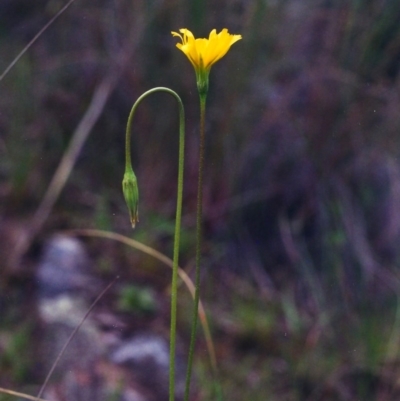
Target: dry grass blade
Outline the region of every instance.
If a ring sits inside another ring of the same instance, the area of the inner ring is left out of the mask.
[[[20,59],[38,39],[58,18],[60,16],[64,13],[67,9],[75,0],[70,0],[67,4],[58,11],[50,20],[34,37],[22,50],[16,57],[8,66],[5,70],[1,75],[0,78],[0,83],[3,79],[16,64]]]
[[[47,401],[43,399],[23,393],[10,390],[6,389],[0,387],[0,393],[6,394],[14,396],[23,398],[28,400],[37,401]]]
[[[108,239],[120,242],[136,249],[160,261],[172,269],[173,265],[173,260],[160,252],[140,242],[116,233],[93,229],[78,229],[74,230],[68,230],[68,234],[80,236],[99,237]],[[209,355],[211,366],[216,377],[217,375],[217,366],[216,355],[210,329],[203,304],[200,299],[198,313],[203,330]],[[195,290],[193,282],[182,268],[178,267],[178,272],[179,276],[185,284],[191,294],[194,298]]]
[[[88,136],[101,113],[110,94],[116,83],[116,79],[115,75],[109,75],[101,82],[94,93],[89,107],[74,133],[71,142],[60,163],[51,181],[45,194],[30,223],[28,232],[26,236],[22,236],[16,246],[12,256],[11,265],[18,265],[21,257],[28,249],[34,236],[39,232],[43,224],[46,220],[59,196],[75,164],[77,158]]]

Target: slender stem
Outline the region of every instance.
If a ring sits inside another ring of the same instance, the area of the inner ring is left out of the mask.
[[[174,241],[172,278],[171,289],[171,315],[170,338],[170,358],[169,381],[169,401],[174,401],[175,397],[175,361],[176,339],[177,303],[178,266],[179,261],[180,239],[180,235],[182,208],[183,181],[184,165],[184,142],[185,132],[184,109],[182,101],[176,92],[168,88],[162,87],[156,87],[146,92],[140,96],[132,107],[128,120],[126,132],[126,168],[131,170],[130,137],[131,127],[134,114],[138,105],[144,98],[153,93],[158,92],[165,92],[174,96],[178,103],[179,111],[179,151],[178,174],[177,197],[175,228]]]
[[[190,393],[190,386],[195,345],[198,319],[198,312],[200,293],[200,270],[201,254],[202,232],[202,214],[203,192],[203,181],[204,159],[205,135],[205,117],[206,93],[204,94],[200,94],[200,134],[199,155],[198,178],[197,208],[196,225],[196,254],[195,261],[196,259],[195,278],[195,292],[193,308],[193,316],[191,332],[191,337],[189,350],[187,374],[186,377],[185,396],[184,400],[188,401]]]
[[[179,143],[179,156],[178,179],[177,200],[174,247],[173,260],[173,267],[171,289],[171,312],[170,345],[170,393],[169,397],[170,401],[173,401],[175,396],[175,359],[176,337],[177,302],[178,265],[180,245],[180,231],[181,225],[182,203],[183,183],[184,161],[184,139],[185,129],[183,104],[179,97],[179,100]]]

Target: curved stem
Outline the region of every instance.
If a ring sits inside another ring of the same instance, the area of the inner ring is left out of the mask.
[[[195,344],[197,331],[199,302],[200,294],[200,270],[201,254],[202,232],[202,214],[203,192],[203,181],[204,159],[205,133],[205,116],[206,94],[200,94],[200,134],[199,155],[198,178],[197,208],[196,225],[196,254],[195,261],[196,259],[195,277],[195,292],[193,308],[193,317],[191,331],[191,338],[189,350],[187,374],[186,377],[185,396],[184,400],[187,401],[189,400],[191,378]]]
[[[175,361],[176,339],[177,302],[178,267],[180,244],[180,235],[182,208],[183,178],[184,168],[184,142],[185,132],[184,109],[182,101],[177,93],[168,88],[162,87],[156,87],[146,92],[139,97],[132,108],[128,119],[126,133],[126,169],[132,169],[131,165],[130,144],[130,135],[132,122],[134,114],[138,105],[144,98],[153,93],[158,92],[165,92],[174,96],[178,103],[179,111],[179,154],[178,171],[177,202],[174,239],[173,264],[171,290],[171,315],[170,338],[170,355],[169,384],[169,401],[175,400]]]

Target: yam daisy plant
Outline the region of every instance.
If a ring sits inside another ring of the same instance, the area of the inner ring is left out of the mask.
[[[227,29],[223,29],[219,34],[214,28],[210,33],[208,38],[195,38],[192,32],[183,27],[179,32],[171,32],[173,36],[181,39],[181,43],[177,43],[176,47],[182,51],[188,58],[195,70],[197,87],[200,99],[200,137],[198,179],[196,230],[196,256],[195,291],[192,323],[185,391],[185,401],[189,401],[191,376],[198,319],[200,292],[200,271],[202,228],[202,209],[203,187],[205,120],[206,99],[209,85],[209,76],[211,68],[216,62],[226,55],[233,44],[242,39],[241,35],[230,34]],[[178,95],[170,89],[161,87],[152,89],[140,96],[133,106],[128,119],[126,134],[126,165],[123,183],[123,191],[130,215],[130,220],[133,228],[138,221],[138,204],[139,196],[137,180],[132,168],[130,152],[130,137],[132,121],[135,112],[138,105],[144,98],[152,93],[160,91],[166,92],[174,96],[178,102],[180,123],[180,133],[178,181],[178,186],[174,248],[173,266],[171,292],[170,358],[170,376],[169,401],[175,400],[175,365],[176,331],[177,299],[177,285],[181,219],[184,164],[184,110],[182,102]]]
[[[209,84],[209,76],[211,68],[216,62],[226,55],[232,45],[242,39],[242,35],[230,34],[226,28],[219,33],[214,29],[210,32],[208,39],[204,38],[195,38],[192,32],[185,28],[181,28],[178,32],[172,32],[172,36],[181,38],[181,43],[177,43],[176,47],[182,51],[188,58],[195,70],[198,91],[200,99],[200,137],[199,154],[198,177],[197,207],[196,228],[196,254],[195,293],[193,315],[186,382],[185,395],[185,401],[189,401],[191,375],[198,320],[198,310],[200,294],[200,271],[201,251],[202,229],[202,208],[203,186],[204,153],[205,131],[205,117],[206,101]]]

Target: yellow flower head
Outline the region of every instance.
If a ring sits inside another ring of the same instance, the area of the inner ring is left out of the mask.
[[[208,39],[204,38],[196,39],[190,30],[184,28],[179,30],[180,33],[175,32],[171,32],[173,36],[179,36],[183,42],[176,45],[188,58],[195,69],[197,77],[197,82],[200,90],[199,84],[205,85],[206,80],[208,84],[208,75],[212,65],[225,55],[233,44],[243,37],[240,35],[233,35],[228,33],[228,29],[223,29],[219,34],[214,28],[211,32]]]
[[[179,36],[183,42],[176,45],[189,59],[195,69],[204,69],[209,70],[214,63],[220,59],[227,53],[231,46],[233,44],[242,38],[242,36],[229,34],[227,29],[223,29],[220,33],[217,34],[215,29],[212,30],[208,39],[203,38],[195,39],[191,31],[187,29],[180,29],[181,34],[172,31],[172,36]]]

